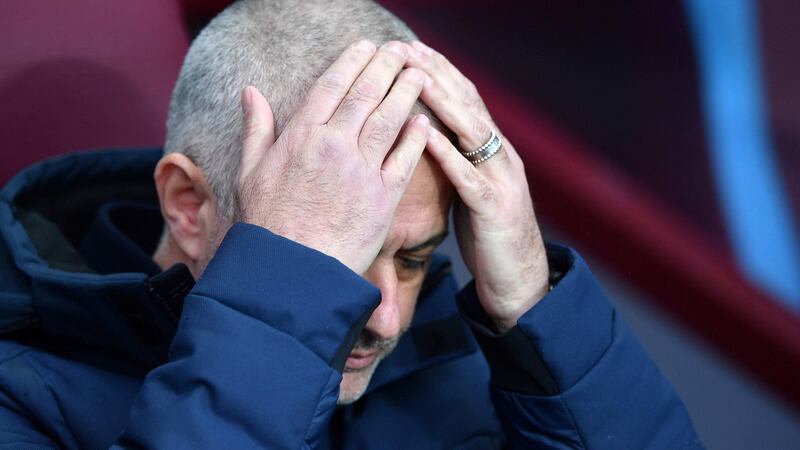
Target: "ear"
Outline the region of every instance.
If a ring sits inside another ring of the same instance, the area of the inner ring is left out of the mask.
[[[171,153],[164,156],[157,165],[154,177],[161,210],[172,240],[188,261],[184,261],[192,267],[205,256],[206,248],[210,241],[212,232],[218,224],[217,203],[210,189],[204,174],[187,156],[179,153]]]

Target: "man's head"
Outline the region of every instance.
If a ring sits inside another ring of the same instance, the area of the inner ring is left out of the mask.
[[[392,40],[410,41],[416,37],[402,22],[379,6],[369,0],[242,0],[230,7],[207,26],[194,42],[184,63],[170,106],[165,154],[156,172],[156,183],[168,231],[154,258],[163,266],[179,261],[187,264],[196,277],[201,274],[231,222],[234,210],[234,190],[239,161],[241,124],[239,101],[241,90],[248,85],[256,86],[270,102],[279,134],[311,85],[346,46],[359,39],[368,39],[378,44]],[[438,166],[429,157],[423,157],[396,212],[386,240],[379,254],[364,276],[381,289],[382,301],[369,320],[346,366],[340,396],[340,403],[350,403],[362,395],[378,362],[389,353],[410,323],[430,254],[444,236],[452,190]],[[431,112],[418,103],[415,112],[425,112],[441,128]]]

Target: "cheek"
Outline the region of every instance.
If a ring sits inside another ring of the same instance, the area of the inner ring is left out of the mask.
[[[412,320],[422,282],[401,282],[398,286],[398,298],[401,329],[406,331]]]

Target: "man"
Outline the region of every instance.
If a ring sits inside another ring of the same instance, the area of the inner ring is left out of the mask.
[[[142,152],[113,152],[70,156],[33,167],[6,185],[0,210],[5,338],[0,344],[0,441],[28,448],[222,448],[688,448],[700,446],[681,402],[610,306],[579,257],[568,249],[543,246],[520,158],[494,124],[473,86],[442,56],[418,41],[402,23],[372,2],[357,0],[328,2],[247,0],[232,5],[204,30],[190,49],[173,95],[164,155]],[[458,297],[446,261],[431,254],[446,233],[448,207],[455,196],[458,243],[475,280]],[[156,203],[149,178],[155,172]]]

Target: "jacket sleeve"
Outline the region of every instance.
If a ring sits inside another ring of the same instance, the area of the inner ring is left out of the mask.
[[[583,260],[572,249],[548,245],[548,256],[552,271],[562,272],[563,276],[548,294],[519,320],[518,325],[502,335],[497,334],[479,303],[473,282],[459,294],[459,305],[463,315],[470,325],[489,364],[491,372],[491,395],[511,448],[672,449],[702,448],[686,410],[670,384],[649,357],[607,299]]]
[[[377,289],[334,259],[252,225],[236,224],[230,230],[201,278],[186,298],[177,333],[170,348],[169,361],[148,374],[131,410],[127,426],[115,447],[187,449],[204,448],[264,448],[287,449],[312,448],[323,435],[336,404],[342,367],[363,326],[381,298]]]

